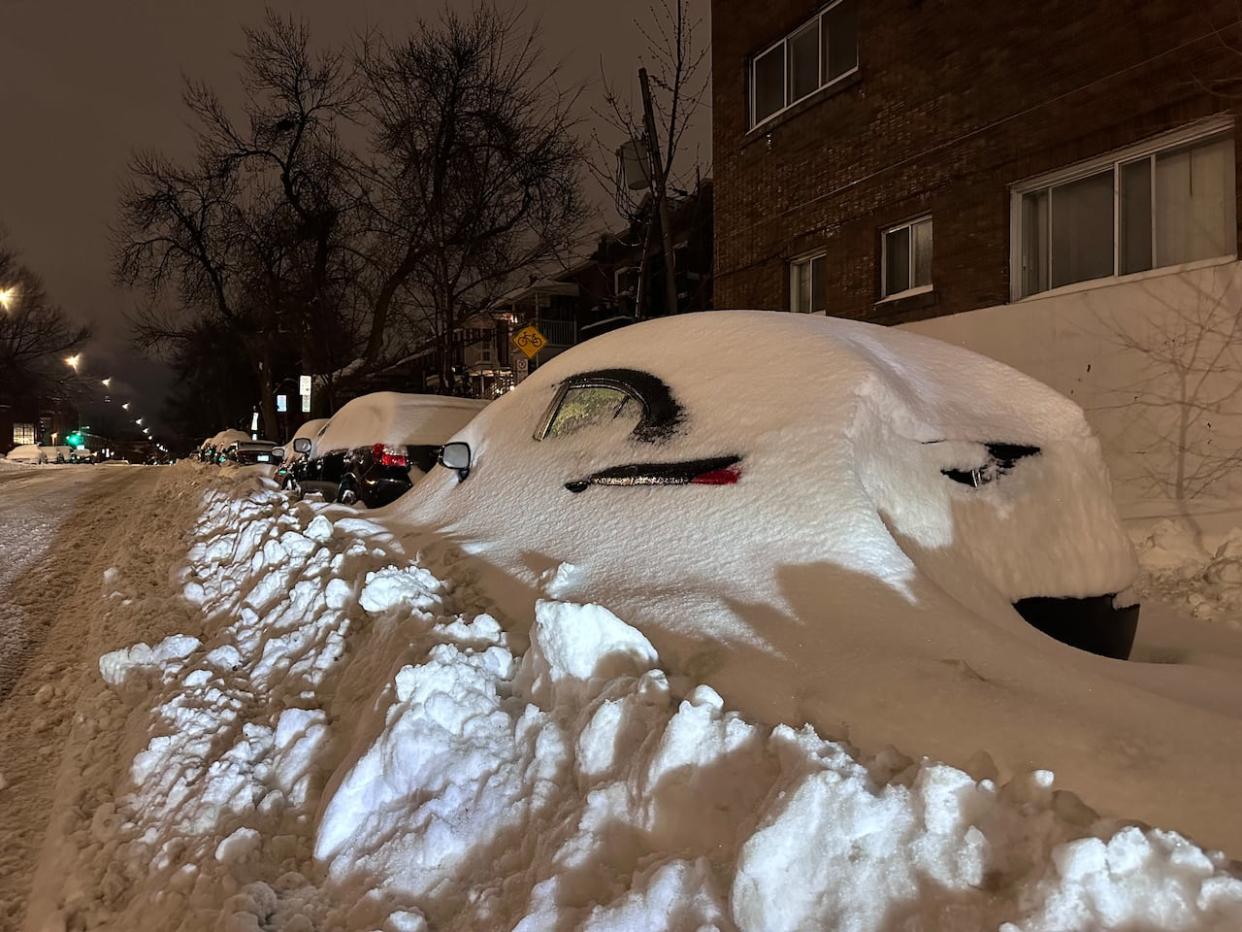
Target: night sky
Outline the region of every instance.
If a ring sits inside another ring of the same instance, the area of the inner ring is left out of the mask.
[[[241,23],[259,24],[264,6],[243,0],[0,0],[0,225],[8,232],[8,241],[43,278],[52,298],[95,329],[95,339],[85,348],[86,373],[114,377],[114,392],[127,381],[147,416],[157,414],[168,373],[161,365],[143,360],[131,346],[123,315],[132,302],[111,281],[107,227],[113,220],[118,189],[129,154],[134,148],[154,148],[176,155],[187,151],[189,136],[180,96],[183,75],[208,80],[227,99],[237,100],[235,51],[242,45]],[[601,60],[611,80],[624,82],[637,67],[643,44],[633,19],[646,16],[646,4],[599,0],[531,0],[525,5],[532,20],[538,19],[548,60],[563,62],[565,84],[584,83],[583,116],[598,102]],[[276,0],[271,8],[307,18],[317,42],[345,41],[371,26],[398,37],[420,16],[433,18],[443,5],[402,0]],[[710,162],[710,110],[705,100],[692,139],[706,172]],[[709,0],[694,0],[692,7],[703,22],[697,39],[705,48],[710,38]],[[468,10],[474,0],[453,0],[453,5]]]

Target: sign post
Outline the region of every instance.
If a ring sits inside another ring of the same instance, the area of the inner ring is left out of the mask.
[[[299,381],[299,393],[301,397],[301,409],[303,413],[309,413],[311,410],[311,377],[307,375],[301,375]]]

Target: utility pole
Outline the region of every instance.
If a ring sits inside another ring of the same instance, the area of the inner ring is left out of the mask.
[[[639,68],[639,76],[643,105],[645,133],[647,137],[651,169],[650,173],[651,189],[656,202],[661,231],[664,257],[666,314],[677,314],[678,306],[673,245],[665,188],[665,179],[656,129],[648,76],[646,68]]]

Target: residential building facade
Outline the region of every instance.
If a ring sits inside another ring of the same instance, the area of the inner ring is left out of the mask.
[[[915,321],[1234,260],[1238,244],[1235,121],[1242,107],[1242,25],[1232,0],[1187,4],[1178,0],[1052,0],[1035,8],[1024,4],[943,0],[778,0],[762,5],[713,0],[713,96],[717,306],[814,311],[890,324]]]

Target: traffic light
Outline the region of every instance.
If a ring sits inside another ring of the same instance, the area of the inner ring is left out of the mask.
[[[85,445],[84,438],[80,432],[75,431],[67,435],[65,439],[66,444],[73,447],[81,447]]]

